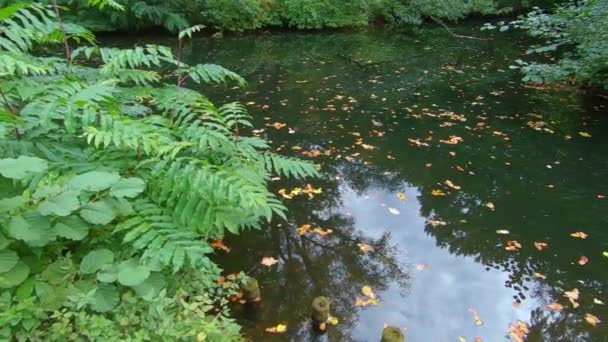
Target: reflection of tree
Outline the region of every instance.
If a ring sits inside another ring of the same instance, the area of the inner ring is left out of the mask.
[[[332,299],[332,313],[340,319],[340,324],[329,332],[331,340],[355,340],[349,332],[357,321],[355,306],[356,297],[362,297],[361,288],[367,285],[379,292],[396,283],[405,289],[408,283],[408,276],[395,258],[396,248],[389,245],[390,236],[386,234],[377,239],[370,239],[361,232],[354,229],[355,221],[338,210],[340,205],[338,183],[332,180],[318,180],[314,186],[323,187],[324,193],[312,202],[302,197],[288,202],[290,210],[290,223],[275,223],[266,232],[250,232],[228,242],[236,252],[219,257],[227,273],[250,269],[249,275],[257,277],[261,284],[264,301],[254,316],[256,321],[243,321],[248,337],[258,341],[271,339],[260,324],[269,326],[278,322],[287,322],[292,336],[298,335],[302,338],[312,333],[310,329],[296,329],[309,320],[312,298],[322,295]],[[312,234],[302,236],[295,229],[302,224],[309,224],[326,229],[332,229],[333,233],[323,237]],[[280,273],[259,264],[262,256],[273,256],[281,260]],[[374,251],[366,254],[359,249],[360,242],[373,246]],[[246,254],[250,254],[249,258],[242,258]],[[313,338],[309,335],[306,340]]]

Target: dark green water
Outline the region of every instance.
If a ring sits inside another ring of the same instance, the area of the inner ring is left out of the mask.
[[[302,152],[318,150],[325,153],[313,159],[322,166],[325,178],[309,182],[324,192],[311,200],[305,195],[286,201],[290,209],[289,220],[227,240],[231,253],[218,252],[217,260],[228,273],[247,271],[261,282],[263,301],[255,311],[236,305],[233,312],[252,341],[378,341],[385,323],[406,329],[407,341],[473,341],[477,336],[487,342],[511,340],[509,325],[519,319],[529,327],[528,341],[608,341],[608,309],[593,299],[608,303],[608,258],[601,254],[608,249],[608,199],[597,198],[608,194],[608,120],[606,104],[573,91],[533,89],[519,83],[520,75],[508,67],[525,49],[517,35],[497,35],[486,41],[453,38],[440,27],[412,32],[288,33],[197,40],[186,49],[189,62],[219,63],[244,75],[250,84],[245,92],[209,89],[203,91],[218,103],[237,100],[247,103],[258,125],[276,149],[288,155],[303,157]],[[317,336],[309,330],[310,302],[320,294],[332,298],[333,314],[341,321],[324,336]],[[355,302],[365,285],[371,286],[381,301],[378,306],[356,307]],[[300,236],[295,228],[307,224],[333,230],[333,234]],[[272,183],[273,189],[304,187],[307,183],[279,180]],[[264,328],[287,323],[288,333],[279,336],[266,333]],[[579,307],[575,309],[563,292],[579,289]],[[262,257],[275,257],[280,263],[269,268],[260,264]],[[589,312],[603,321],[595,328],[584,320]],[[505,251],[508,241],[518,241],[522,247],[517,251]],[[440,142],[455,135],[464,141],[455,145]],[[364,254],[357,245],[361,243],[372,245],[375,251]],[[564,311],[550,311],[545,305],[561,303]],[[587,233],[587,239],[576,239],[569,234],[580,231]],[[535,248],[535,241],[549,244],[541,252]],[[528,126],[542,121],[546,125],[539,131]],[[277,122],[288,125],[280,129],[264,126]],[[418,139],[429,146],[417,146],[407,139]],[[477,325],[472,310],[478,313],[484,325]],[[480,35],[476,30],[460,29],[463,34]],[[462,189],[455,190],[444,184],[447,179]],[[432,190],[442,190],[447,196],[432,196]],[[588,264],[578,265],[582,255],[588,258]],[[407,201],[399,200],[397,193],[407,194]],[[447,223],[433,228],[432,220]],[[497,234],[496,230],[509,230],[509,235]]]

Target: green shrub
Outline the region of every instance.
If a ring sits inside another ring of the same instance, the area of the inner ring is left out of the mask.
[[[264,5],[265,0],[207,0],[203,8],[203,13],[209,24],[218,29],[232,31],[241,31],[261,28],[266,25],[265,16],[268,10]]]
[[[364,26],[368,24],[369,18],[369,12],[367,0],[278,0],[278,5],[280,9],[284,24],[290,27],[294,27],[300,29],[311,29],[334,28]]]
[[[226,297],[236,292],[233,286],[215,284],[221,270],[211,261],[209,240],[256,227],[275,216],[284,217],[285,207],[266,186],[272,175],[300,178],[317,173],[313,164],[269,153],[267,141],[245,134],[252,123],[243,106],[234,102],[217,107],[197,91],[184,87],[188,81],[191,85],[236,83],[244,86],[244,79],[232,72],[213,64],[187,65],[167,47],[152,45],[138,46],[128,49],[96,47],[94,35],[87,30],[66,20],[60,25],[53,9],[34,4],[9,6],[0,10],[0,69],[0,219],[0,339],[74,340],[158,340],[171,341],[196,338],[214,341],[239,340],[238,327],[228,317]],[[37,47],[56,43],[65,50],[65,57],[44,56]],[[202,28],[198,26],[180,32],[178,56],[186,38]],[[97,6],[118,5],[110,0],[97,0]],[[74,41],[86,44],[72,49]],[[240,276],[229,283],[239,284]]]

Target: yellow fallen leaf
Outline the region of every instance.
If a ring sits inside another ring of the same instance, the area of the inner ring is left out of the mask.
[[[364,295],[372,299],[376,299],[376,294],[375,294],[370,286],[364,286],[361,291],[363,295]]]
[[[597,317],[591,314],[587,313],[585,316],[585,320],[590,324],[595,327],[597,326],[597,324],[601,323],[601,320]]]
[[[398,193],[397,196],[401,201],[406,201],[408,198],[406,194],[402,193]]]
[[[265,331],[271,333],[285,333],[287,330],[287,325],[285,324],[278,324],[277,326],[266,328]]]
[[[507,235],[511,233],[507,230],[501,229],[502,230],[497,230],[496,233],[502,235]]]
[[[583,232],[574,232],[576,233],[571,233],[570,236],[575,238],[586,239],[588,236],[589,235]]]
[[[359,243],[357,244],[360,250],[364,253],[370,252],[374,251],[374,247],[368,244],[363,243]]]
[[[581,136],[586,138],[590,138],[592,137],[591,134],[590,134],[586,132],[579,132],[579,136],[580,134]]]
[[[605,305],[604,302],[596,298],[594,298],[593,303],[599,305]]]
[[[492,210],[495,210],[495,206],[492,202],[488,202],[486,205],[486,207],[487,207]]]
[[[481,318],[477,311],[475,309],[471,308],[469,308],[469,312],[471,312],[474,316],[475,325],[478,326],[482,326],[484,323]]]
[[[447,194],[441,190],[432,190],[432,195],[435,196],[446,196]]]
[[[546,279],[546,276],[540,273],[536,272],[535,271],[534,276],[537,278],[542,279]]]
[[[272,257],[263,257],[261,264],[262,264],[269,267],[274,265],[278,263],[278,260]]]
[[[571,303],[573,308],[575,308],[575,309],[579,307],[579,303],[577,301],[579,297],[579,290],[575,288],[576,289],[574,289],[570,291],[566,291],[564,292],[564,296],[568,298]]]
[[[459,186],[455,185],[452,181],[448,180],[447,179],[444,183],[451,188],[456,190],[460,190],[462,188]]]

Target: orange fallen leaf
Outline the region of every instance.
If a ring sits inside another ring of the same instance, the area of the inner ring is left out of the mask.
[[[324,237],[334,232],[333,231],[332,229],[324,229],[326,230],[319,228],[315,228],[313,231],[313,232],[322,237]]]
[[[474,316],[475,325],[478,326],[482,326],[484,323],[481,318],[477,311],[475,309],[471,308],[469,308],[468,311],[472,313]]]
[[[261,264],[262,264],[269,267],[274,265],[278,263],[278,260],[272,257],[263,257]]]
[[[211,243],[211,247],[215,248],[216,249],[222,250],[228,253],[231,251],[231,248],[227,247],[223,242],[223,240],[217,240]]]
[[[305,224],[296,229],[300,235],[307,235],[311,233],[312,231],[312,225],[308,224]]]
[[[583,266],[587,264],[589,260],[586,256],[581,256],[578,262],[579,265]]]
[[[277,326],[266,328],[265,331],[271,333],[278,333],[276,334],[285,333],[287,330],[287,325],[285,324],[278,324]]]
[[[378,299],[370,299],[364,300],[358,297],[356,299],[355,306],[360,307],[364,307],[372,305],[377,305],[380,303]]]
[[[455,145],[460,143],[464,141],[463,140],[461,137],[455,136],[450,136],[450,138],[445,140],[440,140],[441,143],[452,145]]]
[[[535,271],[534,276],[537,278],[542,279],[546,279],[546,276],[540,273],[536,272]]]
[[[518,320],[514,323],[509,324],[510,331],[510,335],[513,339],[514,341],[519,342],[524,342],[527,337],[528,333],[529,335],[529,330],[527,326],[524,322]]]
[[[544,242],[534,242],[534,245],[537,250],[541,251],[548,246],[548,244]]]
[[[587,313],[585,316],[585,320],[590,324],[595,327],[597,326],[597,324],[601,323],[601,320],[597,317],[591,314]]]
[[[408,198],[406,194],[402,193],[398,193],[397,196],[401,201],[406,201]]]
[[[570,236],[575,238],[586,239],[588,236],[589,235],[583,232],[574,232],[576,233],[571,233]]]
[[[561,304],[557,303],[554,303],[546,305],[546,308],[550,310],[557,311],[562,311],[564,308],[565,307]]]
[[[515,240],[510,240],[512,241],[507,241],[507,245],[505,248],[505,250],[510,251],[517,251],[521,249],[522,247],[522,246],[519,242]]]

